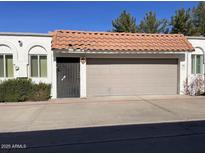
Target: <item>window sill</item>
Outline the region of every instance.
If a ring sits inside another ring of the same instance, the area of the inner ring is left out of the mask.
[[[193,75],[204,75],[204,73],[199,73],[197,74],[190,74]]]
[[[47,79],[49,77],[28,77],[31,79]]]

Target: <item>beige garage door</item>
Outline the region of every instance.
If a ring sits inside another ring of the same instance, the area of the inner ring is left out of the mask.
[[[136,95],[157,94],[177,94],[177,63],[178,63],[177,59],[121,59],[116,58],[112,59],[87,59],[87,96],[92,96],[125,95]]]

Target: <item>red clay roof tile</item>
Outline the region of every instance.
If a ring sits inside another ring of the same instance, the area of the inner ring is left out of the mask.
[[[59,30],[52,32],[52,49],[79,49],[83,50],[96,51],[100,50],[107,51],[111,50],[114,51],[172,51],[170,52],[179,51],[194,51],[193,47],[192,46],[188,41],[184,35],[180,34],[156,34],[134,33],[124,33],[102,32],[90,32],[80,31],[62,30]]]

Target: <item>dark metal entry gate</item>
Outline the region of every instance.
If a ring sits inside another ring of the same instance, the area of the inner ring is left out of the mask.
[[[57,96],[58,98],[75,97],[80,97],[80,59],[78,58],[72,58],[62,57],[58,57],[57,60]]]

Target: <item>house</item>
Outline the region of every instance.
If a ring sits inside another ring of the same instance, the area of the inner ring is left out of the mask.
[[[93,32],[62,30],[58,30],[47,34],[21,33],[0,33],[0,80],[2,81],[11,78],[30,78],[35,82],[43,82],[52,84],[52,98],[79,97],[105,96],[116,95],[141,95],[158,94],[163,95],[184,94],[184,83],[188,78],[189,81],[195,76],[204,74],[205,70],[204,64],[205,60],[204,56],[205,52],[205,37],[186,37],[180,34],[165,34],[123,33],[101,32]]]

